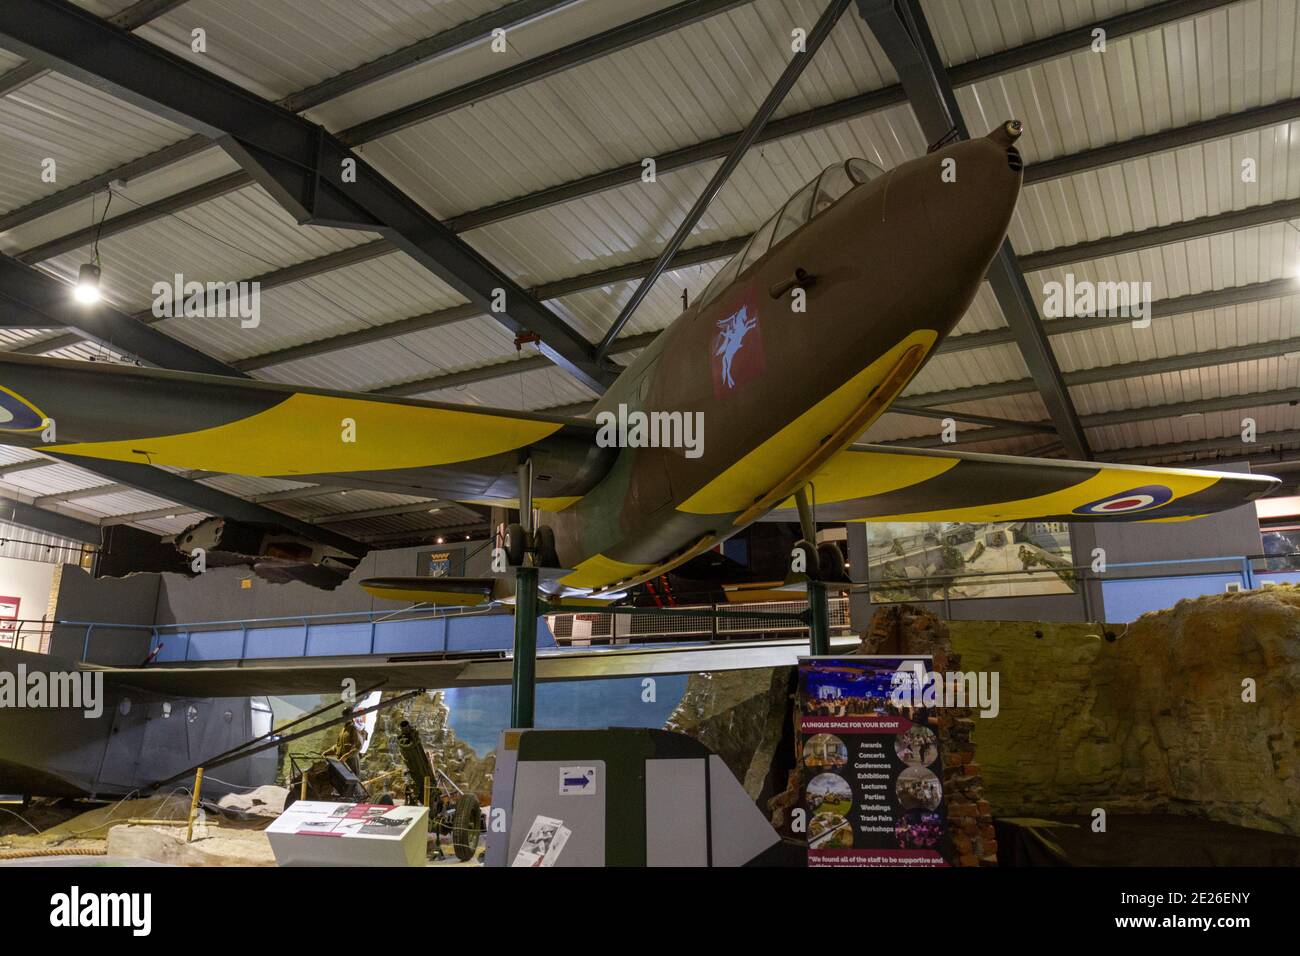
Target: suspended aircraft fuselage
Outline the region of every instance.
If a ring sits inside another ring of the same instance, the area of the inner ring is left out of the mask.
[[[652,435],[629,436],[640,442],[672,435],[677,422],[702,424],[697,448],[624,446],[603,480],[580,499],[542,520],[556,530],[559,561],[576,572],[561,580],[569,586],[601,589],[661,572],[738,531],[814,479],[819,465],[863,432],[889,405],[966,312],[1006,231],[1021,185],[1021,161],[1012,144],[1017,135],[1008,125],[983,138],[954,144],[862,182],[828,203],[815,181],[795,196],[722,271],[723,287],[711,287],[638,356],[594,409],[599,421],[640,412]]]

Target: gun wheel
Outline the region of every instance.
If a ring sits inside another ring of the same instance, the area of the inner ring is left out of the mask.
[[[464,794],[456,801],[452,824],[452,838],[455,855],[461,861],[471,860],[477,849],[482,830],[482,813],[477,796],[473,794]]]

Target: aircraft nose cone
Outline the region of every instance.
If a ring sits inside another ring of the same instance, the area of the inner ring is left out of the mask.
[[[936,241],[948,256],[964,261],[988,263],[1002,242],[1019,196],[1023,173],[1023,159],[1014,144],[1022,132],[1021,123],[1013,120],[1001,125],[986,137],[955,143],[926,157],[926,167],[921,178],[926,214]]]

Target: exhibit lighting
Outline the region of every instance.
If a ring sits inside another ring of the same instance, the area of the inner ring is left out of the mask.
[[[100,267],[99,242],[113,197],[113,193],[110,185],[105,206],[96,228],[91,261],[80,266],[76,285],[74,289],[74,300],[83,305],[93,305],[101,300],[100,282],[101,272]],[[91,214],[92,224],[94,223],[95,201],[92,195]]]
[[[91,305],[100,301],[100,268],[92,263],[85,263],[80,267],[77,282],[73,293],[76,301],[84,305]]]

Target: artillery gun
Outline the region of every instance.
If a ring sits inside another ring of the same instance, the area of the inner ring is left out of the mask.
[[[406,804],[429,806],[429,827],[436,835],[451,834],[455,855],[462,861],[469,861],[476,851],[485,823],[477,795],[463,791],[449,775],[435,767],[429,759],[418,730],[406,719],[400,721],[397,738],[398,748],[407,770]]]

